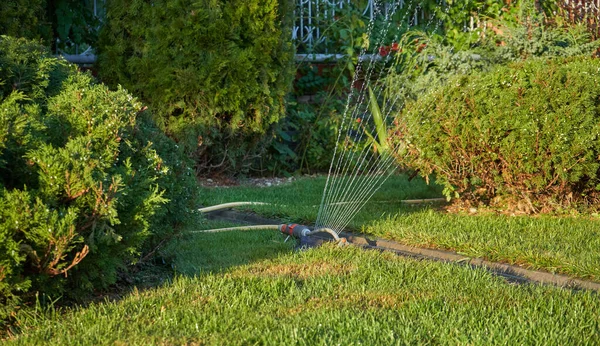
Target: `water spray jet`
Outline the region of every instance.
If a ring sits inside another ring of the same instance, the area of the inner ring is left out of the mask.
[[[389,134],[387,127],[403,105],[400,91],[395,96],[387,97],[384,76],[394,73],[398,59],[403,57],[398,55],[394,59],[392,53],[401,54],[403,46],[409,47],[413,44],[411,35],[404,39],[404,32],[399,28],[407,22],[409,27],[420,24],[417,14],[423,8],[424,0],[383,2],[375,1],[370,2],[370,19],[366,27],[366,43],[362,44],[357,57],[343,114],[337,133],[337,139],[313,230],[304,225],[290,224],[255,226],[244,226],[218,230],[196,231],[200,232],[214,232],[227,230],[276,229],[287,236],[299,239],[300,245],[317,246],[324,241],[334,241],[340,243],[346,240],[338,236],[395,170],[393,166],[398,157],[384,152],[394,153],[399,152],[399,147],[388,142]],[[425,27],[436,24],[430,35],[434,35],[441,26],[443,17],[448,15],[452,5],[442,1],[442,19],[434,10],[429,15]],[[242,202],[199,209],[205,212],[236,206],[266,204],[257,202]],[[388,39],[389,30],[398,27],[392,40]],[[405,12],[398,19],[395,15],[400,8]],[[410,68],[415,61],[406,61],[406,68]],[[356,148],[348,143],[357,143],[363,146]],[[381,26],[375,25],[376,20],[381,20]],[[421,12],[421,20],[424,20],[424,12]],[[360,86],[354,87],[360,79]],[[373,144],[368,141],[368,136]]]

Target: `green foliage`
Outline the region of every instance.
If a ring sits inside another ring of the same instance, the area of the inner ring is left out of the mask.
[[[288,113],[285,119],[279,122],[275,129],[273,141],[261,156],[258,164],[261,171],[276,174],[288,174],[293,172],[309,174],[326,171],[329,167],[335,146],[345,104],[343,100],[331,97],[324,92],[320,92],[314,95],[318,103],[301,103],[297,101],[289,101],[288,106]]]
[[[598,176],[600,147],[598,139],[600,132],[599,122],[600,90],[596,87],[600,62],[590,58],[578,58],[556,59],[536,59],[499,68],[490,73],[476,73],[469,76],[455,76],[444,86],[408,105],[402,115],[398,139],[408,151],[407,165],[420,170],[423,175],[435,173],[437,181],[445,186],[445,192],[448,197],[461,197],[467,201],[491,203],[495,205],[509,203],[509,207],[527,212],[554,210],[571,206],[573,202],[592,202],[597,198],[600,181]]]
[[[58,91],[62,82],[68,75],[73,73],[73,67],[67,65],[63,62],[49,57],[45,48],[34,42],[24,39],[14,39],[6,37],[2,39],[2,51],[0,55],[0,73],[2,73],[2,80],[0,84],[0,98],[8,97],[14,90],[18,90],[35,101],[45,103],[44,99],[48,96],[54,96]]]
[[[339,9],[336,8],[335,17],[324,17],[324,11],[314,11],[312,14],[312,24],[314,28],[318,27],[321,31],[322,40],[318,42],[297,42],[297,50],[301,53],[320,53],[327,52],[347,54],[349,56],[355,55],[355,50],[360,52],[360,48],[367,39],[366,35],[369,19],[362,13],[368,4],[362,0],[352,0]],[[382,22],[378,20],[376,25],[381,26]],[[315,9],[316,4],[311,0]],[[308,17],[307,13],[303,14]],[[376,33],[376,30],[371,31]]]
[[[350,72],[347,67],[351,59],[343,59],[336,62],[313,63],[304,61],[299,63],[297,77],[294,84],[294,90],[289,97],[287,107],[287,116],[276,124],[273,140],[261,156],[256,168],[263,172],[276,174],[325,172],[329,167],[335,147],[340,125],[346,102],[346,94],[351,78]]]
[[[94,0],[36,0],[32,1],[10,0],[0,3],[0,35],[5,35],[32,39],[43,42],[54,50],[58,49],[68,53],[75,53],[75,46],[80,45],[80,49],[89,47],[97,41],[97,32],[100,22],[94,14]],[[96,12],[102,17],[102,1],[98,1],[96,5]]]
[[[564,57],[580,55],[591,55],[600,45],[599,41],[594,41],[584,26],[578,25],[563,27],[558,27],[545,24],[542,15],[531,14],[524,23],[516,26],[511,26],[501,22],[497,24],[497,33],[485,42],[484,50],[491,53],[493,61],[500,62],[515,61],[527,58],[549,56]]]
[[[454,75],[466,75],[479,71],[488,71],[495,66],[530,58],[543,57],[568,57],[585,55],[590,56],[600,45],[600,41],[592,41],[590,36],[583,27],[576,26],[563,28],[544,25],[543,18],[532,15],[529,21],[523,24],[514,25],[505,20],[495,21],[496,34],[490,32],[486,38],[469,48],[460,50],[446,43],[444,38],[438,35],[432,35],[419,31],[410,31],[403,35],[399,41],[400,51],[394,55],[392,70],[384,82],[389,93],[396,95],[400,94],[399,98],[402,102],[416,99],[434,89],[442,86]]]
[[[103,84],[97,84],[89,74],[79,73],[64,61],[52,58],[46,50],[25,40],[1,36],[0,41],[0,86],[0,235],[0,301],[8,306],[16,304],[16,299],[29,289],[51,295],[63,294],[77,298],[95,288],[104,288],[116,281],[117,270],[137,261],[162,240],[172,235],[196,216],[192,209],[196,206],[195,178],[177,146],[159,131],[142,111],[142,105],[122,88],[112,92]],[[11,307],[1,311],[0,319],[6,319]]]
[[[371,113],[374,124],[374,134],[372,134],[367,130],[365,130],[365,134],[367,135],[374,147],[377,152],[383,155],[387,155],[389,150],[388,137],[387,123],[385,121],[385,117],[383,113],[378,100],[370,85],[368,89],[369,97],[369,112]],[[385,103],[382,104],[385,106]]]
[[[103,1],[96,1],[96,5],[93,0],[47,0],[47,15],[51,22],[53,33],[53,47],[60,49],[62,51],[72,54],[77,53],[76,45],[79,45],[79,54],[86,48],[96,43],[97,39],[98,29],[101,23],[99,17],[103,17]],[[95,7],[98,17],[94,13]]]
[[[18,37],[24,37],[37,40],[42,39],[49,41],[51,37],[51,30],[50,26],[46,21],[46,0],[8,0],[0,3],[0,35],[8,35]]]
[[[289,30],[292,10],[290,0],[223,1],[219,0],[190,1],[163,0],[155,2],[111,0],[107,5],[107,22],[101,34],[98,65],[101,77],[112,85],[121,84],[149,103],[157,120],[164,129],[184,147],[188,155],[195,159],[200,168],[241,169],[264,147],[270,127],[284,115],[285,109],[284,97],[291,84],[293,49]]]

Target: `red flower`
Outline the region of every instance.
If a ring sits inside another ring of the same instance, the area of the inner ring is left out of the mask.
[[[356,121],[357,123],[361,123],[362,119],[361,121],[361,118],[357,118]]]
[[[397,42],[393,42],[391,46],[391,51],[398,51],[399,49],[399,44]]]
[[[379,49],[379,55],[383,57],[387,56],[389,54],[390,50],[389,46],[381,46]]]

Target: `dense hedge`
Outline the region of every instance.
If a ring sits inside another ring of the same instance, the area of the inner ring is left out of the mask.
[[[136,1],[108,0],[107,5],[107,21],[100,35],[98,68],[102,80],[112,85],[121,84],[150,104],[158,121],[168,133],[186,148],[187,153],[194,157],[201,168],[214,166],[239,168],[264,147],[270,125],[276,123],[285,113],[284,97],[289,88],[293,74],[293,51],[290,28],[293,3],[289,0],[205,0],[201,1],[181,0]]]
[[[76,297],[95,288],[102,288],[115,282],[118,269],[138,260],[142,254],[192,220],[196,197],[195,180],[176,145],[159,131],[142,111],[142,104],[121,88],[115,91],[95,82],[89,74],[78,73],[74,67],[61,60],[50,57],[46,49],[25,40],[0,36],[0,307],[0,320],[5,319],[26,292],[40,292],[55,296],[61,294]]]
[[[559,209],[571,205],[572,201],[593,202],[599,197],[600,183],[600,89],[597,84],[600,73],[600,61],[592,58],[557,58],[553,59],[537,59],[496,68],[493,72],[454,77],[444,86],[408,105],[401,117],[396,139],[409,156],[401,161],[425,175],[435,173],[437,182],[444,184],[446,195],[478,203],[490,203],[530,212]]]
[[[47,0],[7,0],[0,2],[0,35],[9,35],[17,37],[24,37],[32,39],[43,39],[49,42],[52,36],[52,30],[51,25],[47,21],[46,8],[47,10]]]

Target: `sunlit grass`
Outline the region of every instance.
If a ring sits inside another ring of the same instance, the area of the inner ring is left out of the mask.
[[[275,230],[213,233],[187,233],[159,251],[176,274],[158,286],[140,285],[146,288],[122,295],[119,300],[60,310],[24,310],[16,316],[20,332],[6,343],[19,345],[112,344],[122,345],[181,344],[241,345],[252,344],[297,345],[363,344],[372,345],[411,344],[542,344],[547,345],[600,344],[600,298],[596,292],[537,285],[515,285],[484,270],[454,264],[415,260],[351,247],[339,248],[328,246],[301,252],[292,252],[293,242],[284,243],[284,237]],[[356,220],[353,227],[371,235],[394,239],[405,244],[450,249],[469,255],[598,280],[600,264],[600,238],[598,221],[588,218],[528,217],[454,215],[426,207],[422,208],[408,207],[398,202],[403,199],[438,197],[439,191],[420,182],[413,191],[405,177],[397,177],[375,197],[375,201],[394,201],[370,204]],[[290,185],[268,188],[246,187],[204,189],[205,205],[234,201],[263,201],[281,205],[251,209],[268,216],[309,223],[314,220],[324,179],[299,179]],[[194,230],[228,227],[230,223],[205,221]]]
[[[290,252],[271,231],[246,233],[236,232],[227,235],[200,234],[179,241],[186,274],[161,287],[133,293],[116,302],[97,303],[85,308],[67,310],[61,314],[30,319],[24,333],[11,342],[22,345],[183,344],[240,345],[244,344],[299,345],[364,344],[369,345],[416,344],[541,344],[547,345],[594,344],[600,340],[600,300],[596,293],[568,290],[545,286],[511,284],[483,270],[475,270],[457,265],[407,259],[384,253],[329,246],[302,252]],[[234,262],[218,253],[231,250],[231,257],[242,256],[243,251],[252,252],[254,248],[268,248],[276,241],[281,247],[265,259],[247,257]],[[213,258],[208,264],[200,253]],[[195,248],[200,249],[198,256],[190,256]]]
[[[366,234],[395,240],[404,244],[451,250],[470,256],[520,265],[525,267],[600,281],[600,219],[588,217],[539,217],[496,215],[460,215],[452,214],[426,206],[406,206],[400,200],[439,197],[441,193],[438,186],[426,185],[424,181],[417,178],[409,182],[406,176],[400,175],[391,178],[356,217],[351,223],[349,228]],[[203,189],[204,202],[208,205],[234,201],[258,201],[274,203],[276,205],[247,208],[263,215],[289,221],[311,224],[315,221],[326,177],[314,179],[304,178],[287,185],[265,188],[249,186]]]
[[[587,218],[530,217],[524,216],[514,217],[502,215],[456,215],[429,210],[412,213],[399,213],[393,217],[382,219],[365,227],[363,232],[411,245],[454,250],[467,256],[484,258],[494,261],[500,261],[535,269],[541,269],[551,272],[568,274],[573,276],[600,281],[600,221]]]
[[[321,202],[327,177],[322,176],[318,177],[302,177],[288,184],[269,187],[248,186],[246,185],[229,187],[201,188],[201,198],[203,205],[207,206],[229,202],[248,201],[269,203],[272,205],[246,207],[239,210],[252,210],[264,216],[278,218],[284,220],[310,224],[315,222]],[[376,220],[387,215],[394,215],[400,210],[414,210],[415,208],[402,203],[402,200],[410,199],[441,198],[441,187],[434,184],[429,185],[423,180],[418,177],[410,181],[406,175],[394,175],[389,178],[353,220],[349,227],[358,229],[367,222]]]

